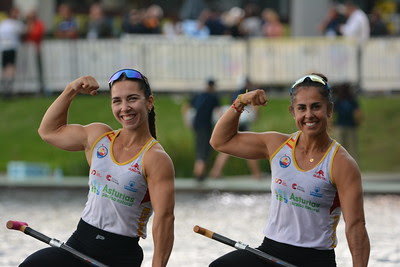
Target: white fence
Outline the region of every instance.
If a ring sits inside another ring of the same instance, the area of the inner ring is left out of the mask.
[[[143,72],[149,79],[154,91],[165,91],[172,92],[201,90],[205,85],[207,78],[216,78],[219,90],[235,90],[244,77],[248,77],[257,84],[272,86],[288,86],[301,75],[314,71],[326,74],[332,84],[344,82],[358,83],[364,91],[377,91],[400,90],[400,38],[388,39],[371,39],[361,51],[361,59],[358,63],[358,51],[355,44],[341,39],[310,38],[264,39],[237,40],[226,37],[199,40],[183,38],[171,39],[161,36],[129,36],[121,39],[99,40],[95,41],[87,40],[66,41],[62,40],[45,40],[42,45],[41,61],[43,72],[43,87],[47,92],[61,91],[67,83],[83,75],[91,75],[95,77],[103,90],[107,89],[107,80],[114,71],[123,68],[135,68]],[[38,64],[35,47],[25,43],[19,50],[17,56],[17,73],[14,92],[40,92]]]

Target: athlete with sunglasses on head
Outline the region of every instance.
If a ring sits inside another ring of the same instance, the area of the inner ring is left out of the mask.
[[[330,96],[331,92],[325,75],[313,73],[298,79],[290,89],[291,101],[289,109],[295,121],[298,131],[292,134],[285,134],[277,132],[238,132],[239,118],[246,105],[267,106],[267,96],[263,90],[256,90],[241,95],[233,102],[232,107],[218,121],[212,135],[210,143],[216,150],[245,159],[269,159],[271,167],[271,201],[267,224],[264,229],[264,240],[259,249],[271,255],[298,266],[336,266],[334,249],[337,243],[336,229],[342,212],[345,221],[346,235],[354,266],[367,266],[370,250],[369,240],[365,225],[363,206],[363,196],[360,171],[355,161],[343,147],[328,135],[328,124],[333,112],[333,104]],[[244,250],[236,250],[217,259],[210,266],[214,267],[219,266],[270,266],[265,261]]]
[[[39,133],[43,140],[64,150],[73,151],[85,151],[86,158],[90,166],[88,199],[76,230],[67,242],[68,245],[89,256],[109,266],[140,266],[143,259],[143,252],[138,242],[140,237],[146,239],[146,225],[154,209],[153,226],[152,230],[154,243],[153,266],[166,266],[172,249],[174,237],[174,167],[170,158],[156,139],[155,124],[154,100],[147,78],[136,70],[126,69],[117,72],[110,77],[109,84],[111,95],[111,107],[113,114],[122,127],[117,131],[102,123],[94,123],[87,125],[68,124],[67,115],[71,103],[78,94],[96,95],[99,86],[96,80],[90,76],[81,77],[68,84],[61,94],[48,109],[44,116],[39,129]],[[27,258],[20,266],[88,266],[83,262],[57,248],[51,247],[38,251]]]

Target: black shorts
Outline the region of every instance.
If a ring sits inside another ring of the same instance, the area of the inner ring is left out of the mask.
[[[272,256],[297,266],[314,267],[318,267],[322,266],[327,267],[335,267],[336,265],[334,250],[320,250],[309,248],[298,247],[274,241],[265,237],[262,245],[258,249]],[[235,267],[250,266],[254,267],[277,266],[275,263],[267,262],[267,261],[248,251],[244,250],[235,250],[217,259],[209,265],[212,267]]]
[[[133,238],[115,234],[101,230],[88,224],[81,219],[76,230],[66,243],[66,244],[84,254],[95,259],[100,262],[110,266],[133,267],[140,266],[143,260],[143,252],[138,243],[139,238]],[[81,267],[86,267],[90,265],[59,248],[50,247],[38,251],[28,257],[19,267],[32,267],[36,266],[47,267],[53,266],[62,267]]]
[[[14,65],[16,60],[16,50],[14,49],[10,50],[4,50],[2,53],[2,66],[3,68],[8,65],[10,64]]]

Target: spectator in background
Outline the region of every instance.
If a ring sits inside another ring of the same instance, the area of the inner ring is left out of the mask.
[[[58,18],[60,21],[55,25],[54,32],[54,36],[59,39],[75,39],[79,37],[78,25],[73,15],[71,8],[68,4],[62,3],[58,8]]]
[[[145,15],[142,21],[143,27],[143,33],[146,34],[161,34],[161,21],[163,17],[163,9],[158,5],[153,5],[149,6],[146,10]]]
[[[356,5],[355,5],[353,1],[347,1],[345,4],[345,13],[347,18],[346,23],[340,26],[340,31],[342,35],[346,37],[351,39],[355,39],[360,46],[366,41],[367,41],[370,35],[370,30],[369,21],[367,15]]]
[[[144,16],[144,10],[140,9],[139,10],[135,9],[131,9],[128,14],[123,21],[122,30],[123,33],[132,34],[136,34],[143,33],[144,29],[143,28],[142,20]]]
[[[41,43],[44,37],[45,33],[45,25],[43,21],[38,18],[36,10],[31,10],[26,14],[25,18],[26,28],[26,32],[24,36],[24,41],[33,43],[36,47],[36,52],[37,64],[39,76],[40,90],[42,94],[44,90],[43,81],[42,67],[41,58]]]
[[[343,8],[342,8],[341,4],[340,6],[335,4],[330,7],[324,18],[320,24],[318,26],[318,31],[328,37],[334,37],[342,35],[340,31],[340,26],[345,23],[346,19],[345,15],[341,12]]]
[[[353,95],[350,84],[345,83],[333,89],[334,94],[335,92],[334,111],[335,115],[334,126],[334,131],[335,137],[343,146],[349,153],[352,156],[358,161],[358,144],[357,129],[360,124],[362,120],[363,114],[361,110],[358,102],[355,96]]]
[[[182,21],[189,20],[197,20],[201,13],[206,7],[206,6],[203,0],[185,0],[180,10],[180,18]]]
[[[132,9],[123,24],[123,32],[131,34],[162,34],[161,27],[161,21],[163,17],[163,11],[161,7],[157,5],[152,5],[146,9],[139,9],[141,10]]]
[[[103,8],[100,3],[95,3],[90,6],[89,13],[89,21],[87,34],[87,38],[90,39],[108,38],[112,37],[112,28],[109,22],[106,17],[105,17]]]
[[[263,22],[262,31],[264,36],[273,38],[274,37],[282,37],[284,34],[284,29],[283,25],[280,20],[280,18],[278,14],[275,10],[268,8],[267,8],[263,10],[262,15]]]
[[[13,91],[13,87],[16,70],[16,66],[17,52],[20,45],[22,36],[25,30],[25,26],[19,19],[19,9],[15,7],[11,7],[7,14],[7,18],[0,22],[0,47],[2,55],[2,63],[1,90],[4,97],[7,98],[11,96]]]
[[[210,8],[203,10],[203,11],[200,17],[200,22],[206,26],[209,30],[209,34],[212,35],[225,35],[227,32],[227,28],[223,22],[221,18],[221,14],[214,8]]]
[[[379,9],[375,7],[369,16],[370,27],[371,33],[370,31],[371,37],[378,37],[387,36],[389,33],[388,29],[386,25],[382,19],[381,13],[380,13]]]
[[[201,14],[197,20],[184,20],[182,23],[182,33],[186,36],[200,39],[204,39],[208,38],[210,34],[210,30],[209,29],[205,24],[204,20],[203,19],[203,14]]]
[[[170,37],[174,37],[178,36],[182,34],[182,26],[177,13],[173,11],[163,20],[162,27],[162,32],[165,36]]]
[[[258,106],[251,106],[247,107],[245,113],[242,114],[239,121],[239,131],[241,132],[250,131],[250,125],[256,118],[258,114]],[[214,178],[218,178],[221,176],[224,167],[228,160],[231,155],[224,153],[220,152],[216,158],[213,166],[210,172],[210,176]],[[233,102],[240,94],[245,94],[249,90],[256,89],[252,83],[249,78],[246,78],[244,83],[239,90],[233,93],[231,101]],[[258,164],[258,160],[247,159],[247,163],[253,177],[258,180],[261,179],[261,172],[260,168]],[[232,108],[229,106],[227,106],[227,109]]]
[[[229,11],[223,13],[222,18],[225,25],[226,25],[228,34],[235,38],[242,37],[242,34],[240,30],[240,25],[243,19],[245,14],[243,9],[239,7],[232,7],[232,8],[228,10]]]
[[[209,142],[213,128],[213,111],[220,106],[219,99],[215,91],[216,91],[215,80],[209,79],[205,91],[197,94],[190,100],[190,107],[187,104],[184,108],[184,113],[191,107],[195,110],[192,126],[195,134],[195,140],[196,156],[194,166],[193,174],[198,181],[203,181],[206,177],[207,161],[211,151],[211,147]]]
[[[253,3],[249,3],[245,5],[244,9],[245,13],[245,17],[242,22],[241,21],[240,28],[241,34],[245,37],[249,37],[262,36],[262,23],[259,12],[259,7],[257,4]]]
[[[36,10],[31,10],[26,13],[25,20],[26,28],[26,32],[24,36],[24,41],[27,42],[31,42],[35,44],[37,49],[39,50],[40,49],[40,45],[44,37],[45,33],[45,25],[43,21],[38,18]]]

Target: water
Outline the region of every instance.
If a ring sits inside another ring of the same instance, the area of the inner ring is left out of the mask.
[[[195,225],[199,225],[235,240],[239,240],[254,247],[258,246],[262,240],[262,230],[268,214],[269,194],[251,194],[251,195],[220,193],[205,194],[191,193],[178,193],[176,201],[175,242],[168,266],[174,267],[189,266],[197,267],[206,266],[214,259],[223,254],[233,250],[233,248],[195,233],[192,230]],[[33,228],[53,238],[66,241],[75,228],[80,216],[81,211],[86,200],[86,192],[82,190],[33,190],[27,191],[8,189],[3,189],[0,199],[0,235],[4,241],[0,243],[0,266],[5,267],[17,266],[23,259],[33,252],[48,245],[20,232],[6,229],[5,224],[8,220],[26,221]],[[371,243],[370,266],[389,267],[400,266],[400,243],[398,239],[400,235],[400,195],[370,195],[365,198],[365,209],[368,231]],[[342,219],[338,227],[339,244],[336,250],[336,254],[338,266],[352,266],[350,253],[348,249],[344,231],[344,224]],[[151,267],[152,248],[151,220],[148,226],[148,238],[140,242],[146,255],[142,267]]]

